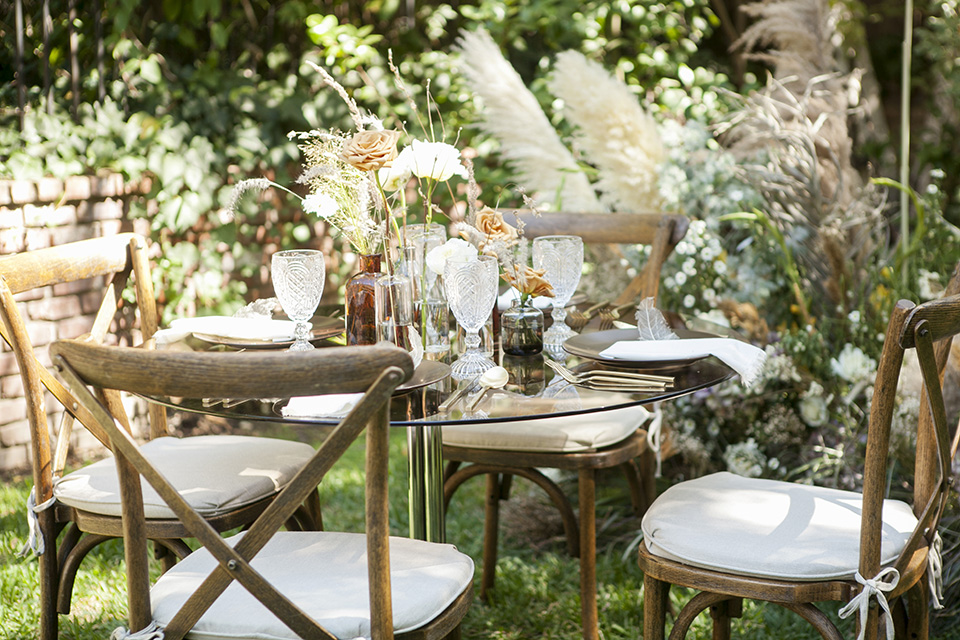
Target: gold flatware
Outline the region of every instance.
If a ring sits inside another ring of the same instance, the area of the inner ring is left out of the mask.
[[[570,311],[566,321],[569,326],[576,331],[582,330],[597,311],[609,305],[611,301],[603,301],[588,308],[582,312],[575,308]]]
[[[600,319],[599,331],[605,331],[614,328],[614,322],[620,318],[622,312],[630,308],[635,306],[634,301],[611,309],[605,309],[600,312]]]
[[[438,412],[442,412],[448,410],[455,403],[471,388],[472,388],[480,377],[480,375],[475,376],[475,377],[462,380],[457,388],[438,408]]]
[[[592,384],[645,387],[657,388],[661,390],[674,385],[673,377],[626,371],[610,370],[596,370],[584,372],[575,372],[552,360],[545,359],[546,364],[560,375],[564,379],[573,384]]]

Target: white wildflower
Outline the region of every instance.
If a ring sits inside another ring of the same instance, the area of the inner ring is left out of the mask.
[[[818,427],[823,425],[827,420],[829,414],[826,399],[821,395],[806,395],[800,400],[798,408],[801,419],[810,427]]]
[[[944,290],[940,282],[939,274],[921,268],[919,271],[918,283],[919,293],[923,300],[939,299],[942,295]]]
[[[412,174],[420,178],[426,178],[441,182],[445,181],[455,175],[467,178],[466,168],[460,162],[460,151],[455,147],[446,143],[414,140],[410,146],[410,155],[405,161]]]
[[[733,444],[727,447],[723,455],[728,471],[746,477],[758,477],[762,475],[763,470],[767,463],[766,458],[760,450],[754,438],[748,438],[745,442]]]
[[[846,343],[837,358],[831,359],[831,369],[835,375],[849,382],[854,383],[868,379],[873,375],[877,362],[865,354],[862,350],[850,343]]]
[[[469,87],[482,103],[482,129],[500,142],[502,155],[512,166],[517,175],[517,181],[541,196],[544,202],[559,200],[564,211],[599,212],[603,209],[587,177],[542,110],[536,98],[503,55],[498,46],[486,30],[479,29],[474,32],[464,32],[458,42],[461,69]]]
[[[861,319],[861,315],[859,310],[852,310],[847,316],[848,321],[855,325],[859,324]]]
[[[687,274],[681,271],[675,275],[674,279],[677,285],[681,286],[685,284],[687,280]]]
[[[683,298],[683,303],[684,307],[688,308],[692,308],[695,304],[696,300],[693,295],[688,294]]]
[[[427,254],[425,259],[427,267],[434,273],[442,275],[444,271],[445,265],[448,259],[456,257],[477,257],[478,251],[476,247],[468,242],[459,238],[451,238],[444,244],[430,250]]]
[[[643,109],[634,93],[600,64],[575,51],[565,51],[558,55],[548,85],[552,94],[562,100],[565,118],[577,128],[574,134],[577,145],[597,168],[599,177],[595,186],[601,193],[601,200],[613,210],[636,211],[659,209],[662,205],[658,188],[658,166],[667,159],[654,119]]]
[[[302,205],[305,212],[316,215],[321,218],[328,219],[338,213],[339,209],[339,205],[335,199],[324,193],[314,193],[306,196],[303,200]]]

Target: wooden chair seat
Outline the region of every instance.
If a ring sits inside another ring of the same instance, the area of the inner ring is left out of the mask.
[[[250,563],[267,580],[331,634],[346,639],[370,637],[369,590],[365,535],[339,532],[278,532]],[[391,581],[393,592],[393,628],[398,635],[421,628],[445,612],[472,583],[474,568],[472,560],[451,546],[392,536],[389,543]],[[261,637],[296,640],[298,636],[238,583],[233,583],[192,628],[189,637],[194,640]],[[203,580],[218,565],[216,560],[207,550],[199,550],[165,573],[150,590],[154,621],[165,627]],[[225,540],[233,547],[245,535],[241,533]],[[305,571],[304,567],[315,567],[315,571]]]
[[[525,478],[543,488],[562,515],[569,551],[580,558],[583,638],[597,638],[595,535],[595,486],[597,470],[619,467],[626,476],[635,513],[642,514],[654,496],[656,457],[647,445],[646,432],[640,428],[650,414],[639,408],[632,410],[592,413],[573,419],[565,417],[495,426],[442,428],[443,454],[447,464],[443,483],[446,503],[462,483],[477,475],[487,475],[487,487],[481,596],[485,598],[494,585],[498,539],[499,501],[508,499],[513,475]],[[513,211],[504,216],[509,223],[522,223],[525,238],[559,234],[579,235],[585,243],[650,245],[646,266],[630,281],[612,304],[616,306],[658,295],[662,265],[685,234],[690,222],[683,215],[655,213],[606,213],[598,216],[556,211],[537,216],[528,211]],[[569,469],[578,471],[579,523],[570,502],[558,485],[541,472],[539,468]]]
[[[121,493],[127,579],[129,625],[137,637],[190,638],[373,638],[389,640],[395,636],[423,640],[459,637],[459,625],[471,602],[473,561],[449,545],[389,537],[388,489],[389,403],[397,387],[412,376],[413,364],[408,352],[385,345],[292,352],[280,351],[187,353],[101,346],[77,341],[59,341],[50,346],[53,362],[81,405],[90,412],[109,439],[116,456]],[[115,388],[141,394],[199,398],[272,397],[282,398],[347,393],[363,394],[349,413],[329,434],[316,452],[244,532],[224,540],[123,429],[119,428],[96,394],[102,388]],[[280,530],[359,435],[365,434],[365,496],[366,534]],[[151,589],[142,488],[146,480],[202,546],[161,576]]]
[[[660,495],[642,519],[642,529],[647,550],[653,555],[691,566],[749,576],[800,581],[852,580],[859,567],[862,494],[850,491],[740,476],[725,471],[677,484]],[[882,568],[893,563],[902,551],[918,522],[909,504],[889,499],[884,502],[880,561]]]
[[[157,314],[145,239],[131,232],[0,257],[0,335],[13,348],[23,382],[30,429],[34,503],[47,507],[39,511],[31,525],[36,534],[32,548],[39,555],[41,616],[40,639],[53,640],[58,637],[58,613],[69,614],[75,575],[85,556],[101,542],[123,535],[116,468],[112,458],[64,475],[75,420],[109,449],[109,439],[90,412],[44,367],[36,352],[16,298],[18,294],[44,295],[46,287],[78,282],[82,291],[87,279],[102,279],[102,302],[85,340],[94,344],[107,340],[124,304],[122,294],[132,273],[141,335],[146,340],[157,331]],[[249,525],[313,453],[309,445],[252,438],[197,437],[178,440],[168,437],[165,408],[151,404],[149,410],[151,442],[143,449],[168,471],[218,532]],[[147,537],[159,545],[165,568],[191,551],[181,539],[190,533],[168,508],[160,507],[154,492],[145,529]],[[312,492],[287,524],[294,529],[322,529],[318,493]],[[130,426],[118,392],[106,387],[100,394],[116,420],[129,432]],[[65,409],[57,432],[48,422],[46,391]],[[51,442],[51,432],[57,435],[55,449]],[[248,463],[241,468],[238,463],[246,457]]]
[[[900,300],[891,314],[876,375],[870,409],[862,493],[719,473],[673,485],[658,498],[643,517],[639,565],[644,573],[644,640],[664,640],[671,584],[700,590],[677,614],[669,638],[683,639],[697,615],[709,608],[714,625],[713,638],[730,638],[730,619],[741,615],[743,597],[782,605],[814,626],[824,639],[841,640],[840,632],[815,603],[834,600],[848,603],[839,614],[856,616],[861,638],[894,637],[925,640],[929,633],[929,603],[938,596],[940,542],[937,528],[951,489],[951,469],[960,439],[955,433],[951,444],[941,386],[951,342],[960,329],[960,263],[943,298],[918,305]],[[890,437],[898,384],[905,352],[915,350],[924,382],[917,426],[912,504],[888,498]]]
[[[182,438],[166,437],[154,439],[142,445],[141,450],[161,472],[170,477],[175,487],[200,514],[208,518],[219,516],[254,504],[277,494],[312,456],[315,450],[308,444],[283,440],[230,435]],[[121,498],[114,458],[107,458],[65,475],[54,486],[54,495],[60,503],[91,513],[117,517],[121,516]],[[159,495],[148,484],[143,491],[146,519],[171,519],[176,517]]]
[[[536,420],[516,421],[500,423],[485,423],[481,425],[455,425],[443,427],[443,444],[449,447],[549,453],[558,453],[595,450],[612,446],[626,439],[650,418],[650,412],[640,406],[607,411],[600,414],[587,414]]]

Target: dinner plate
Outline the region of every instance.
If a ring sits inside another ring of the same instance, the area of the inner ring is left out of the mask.
[[[708,356],[663,360],[645,360],[639,361],[603,356],[599,353],[619,341],[637,340],[638,336],[637,329],[633,328],[617,329],[582,334],[569,338],[563,345],[564,350],[573,355],[597,361],[612,366],[640,369],[657,369],[661,370],[685,366],[702,359]],[[673,330],[680,339],[705,338],[718,337],[706,332],[683,329]]]
[[[395,389],[394,395],[402,394],[440,381],[449,376],[451,372],[451,366],[441,362],[428,360],[423,360],[415,370],[410,379]],[[292,419],[308,420],[312,418],[327,418],[334,419],[344,417],[340,415],[320,416],[284,416],[282,410],[289,400],[283,399],[273,403],[272,410],[275,415]]]
[[[428,360],[422,360],[420,364],[415,370],[411,378],[403,384],[396,388],[395,393],[401,393],[423,387],[440,381],[449,376],[451,372],[451,367],[443,362]]]
[[[193,332],[193,336],[202,341],[212,344],[226,346],[239,349],[258,349],[285,348],[293,344],[293,339],[274,340],[264,339],[252,339],[218,336],[212,334]],[[343,318],[336,318],[320,316],[315,316],[311,321],[313,326],[309,340],[313,342],[335,337],[345,332],[345,324]]]

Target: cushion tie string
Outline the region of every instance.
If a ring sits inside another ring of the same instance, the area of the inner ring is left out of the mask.
[[[31,490],[26,503],[27,509],[27,516],[29,533],[28,540],[17,554],[18,557],[25,557],[31,552],[37,555],[42,555],[45,551],[45,542],[40,528],[39,521],[36,514],[40,513],[51,507],[57,501],[55,496],[38,505],[36,503],[36,490],[34,486]],[[55,478],[55,485],[58,478]]]
[[[164,633],[162,628],[156,621],[152,621],[148,626],[134,633],[129,632],[125,627],[118,627],[110,634],[110,640],[164,640]]]
[[[653,417],[650,422],[647,429],[647,441],[648,445],[655,455],[656,465],[655,477],[661,477],[661,472],[662,458],[661,454],[662,436],[662,428],[663,414],[659,403],[654,403],[654,410]]]
[[[928,584],[930,589],[932,605],[936,609],[943,609],[942,598],[943,600],[943,571],[942,550],[943,542],[939,532],[936,532],[929,546],[927,559],[928,563]]]
[[[870,601],[871,597],[875,596],[886,620],[886,632],[887,640],[894,640],[894,626],[892,614],[884,593],[893,590],[899,582],[900,574],[894,567],[887,567],[879,572],[873,579],[866,579],[857,571],[854,576],[857,582],[863,586],[862,590],[847,603],[839,612],[840,618],[847,618],[855,611],[859,611],[859,624],[860,630],[856,640],[864,639]],[[889,582],[884,581],[887,576],[893,576]]]

